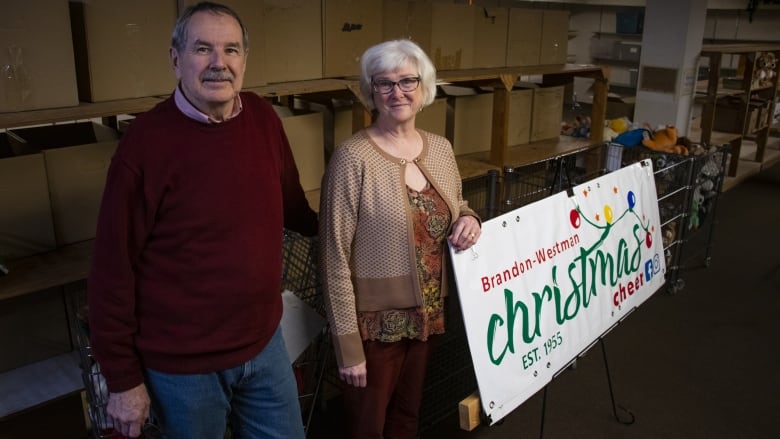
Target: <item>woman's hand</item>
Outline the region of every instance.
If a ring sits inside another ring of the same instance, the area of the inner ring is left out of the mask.
[[[450,235],[448,237],[449,242],[456,251],[462,251],[468,249],[476,243],[481,233],[480,225],[478,221],[475,217],[468,215],[464,215],[457,219],[453,225]]]
[[[339,367],[339,377],[347,383],[356,387],[366,387],[367,383],[367,377],[366,362],[364,361],[354,366],[348,367]]]

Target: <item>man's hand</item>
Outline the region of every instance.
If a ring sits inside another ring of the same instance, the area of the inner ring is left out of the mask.
[[[113,422],[115,430],[125,436],[132,437],[137,437],[141,435],[142,428],[149,416],[150,408],[150,399],[144,383],[126,391],[118,393],[110,393],[107,408],[107,412],[109,419]]]

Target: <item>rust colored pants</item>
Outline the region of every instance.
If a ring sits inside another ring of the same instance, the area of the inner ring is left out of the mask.
[[[344,403],[349,425],[348,430],[352,439],[394,439],[417,438],[419,410],[421,405],[423,385],[430,354],[438,336],[431,336],[427,342],[406,339],[389,343],[374,341],[363,342],[367,365],[367,387],[361,388],[342,383]]]

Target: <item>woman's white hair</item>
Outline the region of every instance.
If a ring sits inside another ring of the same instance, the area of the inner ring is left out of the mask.
[[[417,69],[423,94],[422,108],[431,104],[436,96],[436,70],[431,60],[417,44],[408,39],[400,39],[387,41],[373,46],[366,50],[361,57],[360,89],[365,103],[370,111],[377,109],[373,100],[373,93],[372,82],[375,75],[394,71],[408,63]]]

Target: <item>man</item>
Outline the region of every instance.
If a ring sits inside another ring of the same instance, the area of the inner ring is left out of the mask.
[[[137,437],[150,413],[167,438],[222,438],[228,423],[235,436],[293,438],[304,436],[295,380],[279,327],[283,307],[280,293],[283,226],[309,236],[317,233],[316,215],[308,206],[282,124],[269,104],[253,93],[240,93],[248,51],[248,34],[236,12],[222,5],[205,2],[188,8],[176,22],[169,56],[179,83],[172,96],[135,120],[119,144],[109,170],[98,223],[94,258],[88,284],[90,333],[93,352],[102,369],[109,391],[108,414],[121,434]]]

